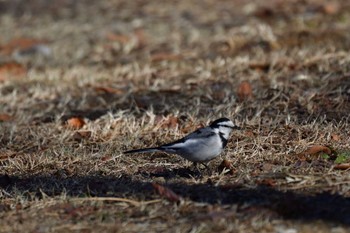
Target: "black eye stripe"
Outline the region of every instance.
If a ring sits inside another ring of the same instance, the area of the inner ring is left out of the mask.
[[[226,125],[220,125],[218,126],[229,128],[234,129],[234,127]]]

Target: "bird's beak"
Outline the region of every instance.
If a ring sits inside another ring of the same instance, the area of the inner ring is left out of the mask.
[[[239,130],[243,129],[242,128],[242,127],[235,125],[234,129]]]

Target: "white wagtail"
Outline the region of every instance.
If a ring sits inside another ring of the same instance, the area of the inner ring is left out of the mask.
[[[198,129],[183,138],[171,143],[162,145],[158,147],[147,148],[131,150],[123,152],[126,154],[133,153],[165,152],[178,155],[190,161],[194,162],[194,164],[198,163],[203,163],[211,160],[218,156],[223,150],[227,144],[229,136],[233,129],[240,129],[240,127],[236,126],[232,121],[227,118],[221,118],[216,120],[206,127]]]

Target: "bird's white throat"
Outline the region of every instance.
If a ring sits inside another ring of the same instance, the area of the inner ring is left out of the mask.
[[[226,139],[228,139],[230,135],[230,134],[232,131],[232,129],[224,126],[219,126],[218,132],[223,134],[223,137]]]

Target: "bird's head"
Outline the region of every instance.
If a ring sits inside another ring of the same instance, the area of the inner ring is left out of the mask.
[[[227,118],[221,118],[216,120],[210,124],[210,127],[214,129],[217,129],[220,134],[221,132],[223,136],[227,139],[228,139],[231,132],[235,129],[241,129],[239,126],[235,125],[232,121]]]

